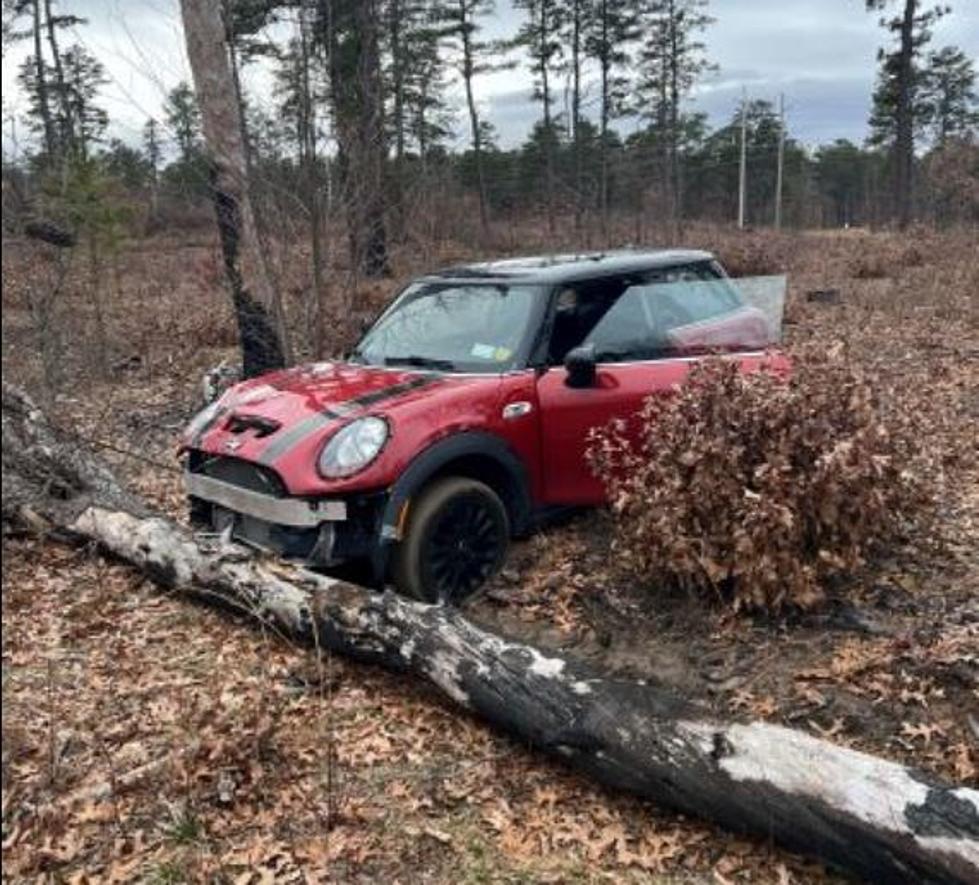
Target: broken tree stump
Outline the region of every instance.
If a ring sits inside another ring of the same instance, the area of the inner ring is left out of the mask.
[[[450,699],[522,741],[558,757],[599,782],[739,832],[760,835],[875,882],[979,882],[979,790],[945,784],[901,764],[839,746],[804,733],[763,722],[730,723],[713,720],[700,709],[658,686],[606,677],[576,661],[482,630],[456,609],[413,602],[390,593],[382,594],[253,554],[220,540],[204,543],[172,521],[153,514],[119,485],[98,458],[57,434],[28,399],[5,385],[3,395],[3,525],[49,525],[61,534],[92,542],[169,588],[192,597],[220,601],[309,644],[425,678]]]

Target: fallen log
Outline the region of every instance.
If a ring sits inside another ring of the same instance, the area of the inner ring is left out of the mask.
[[[62,534],[93,542],[175,591],[232,605],[281,631],[319,647],[424,677],[452,700],[524,742],[563,759],[597,781],[739,832],[758,834],[875,882],[979,882],[979,791],[942,783],[911,768],[764,722],[726,723],[713,720],[697,707],[656,685],[608,678],[578,662],[480,629],[456,609],[414,603],[387,592],[382,594],[255,555],[220,538],[202,541],[170,520],[155,515],[126,492],[99,459],[56,434],[29,399],[5,386],[3,397],[4,524],[50,525]]]

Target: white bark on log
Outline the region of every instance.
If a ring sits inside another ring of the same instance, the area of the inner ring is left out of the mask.
[[[70,458],[83,475],[75,484],[85,505],[80,509],[54,500],[41,516],[77,537],[89,540],[180,593],[233,606],[294,637],[352,657],[420,674],[453,700],[524,742],[560,757],[602,783],[741,832],[758,834],[876,882],[979,882],[979,790],[945,784],[905,766],[765,722],[725,723],[712,720],[698,708],[657,685],[607,678],[580,663],[479,629],[456,609],[412,602],[390,593],[378,593],[253,554],[221,540],[201,541],[170,520],[120,509],[117,486],[103,503],[85,476],[104,482],[106,471],[87,453],[54,437],[23,408],[8,419],[8,389],[4,387],[4,490],[9,472],[35,467],[16,492],[35,484],[39,468]],[[5,524],[15,516],[4,501]]]

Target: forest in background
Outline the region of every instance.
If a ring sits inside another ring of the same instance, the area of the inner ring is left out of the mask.
[[[674,240],[688,221],[733,224],[739,217],[739,176],[745,166],[744,225],[794,228],[903,225],[915,220],[946,226],[979,220],[977,106],[974,60],[958,46],[932,46],[931,27],[949,9],[913,1],[854,3],[853,15],[881,14],[882,44],[867,140],[862,146],[843,139],[814,147],[799,145],[777,107],[768,101],[746,98],[727,124],[711,129],[695,102],[697,86],[715,69],[702,38],[715,23],[706,0],[519,0],[511,36],[493,41],[484,35],[494,14],[493,0],[224,0],[226,42],[244,129],[244,142],[258,223],[274,233],[304,222],[315,262],[326,260],[325,221],[340,220],[348,227],[350,258],[367,276],[384,271],[392,244],[451,233],[491,245],[493,230],[526,219],[538,220],[551,233],[570,226],[583,245],[610,246],[623,235],[614,222],[626,220],[636,242],[650,224]],[[141,145],[119,140],[99,95],[109,80],[103,61],[85,45],[85,22],[65,0],[4,0],[4,46],[28,40],[32,50],[18,74],[28,111],[9,119],[3,170],[5,233],[15,233],[34,214],[81,231],[182,229],[208,199],[210,179],[199,106],[192,85],[182,82],[168,93],[160,118],[147,117]],[[479,97],[482,76],[508,66],[527,69],[540,117],[519,147],[502,149]],[[272,103],[253,100],[242,85],[242,70],[263,64],[274,77]],[[451,151],[461,135],[469,147]]]

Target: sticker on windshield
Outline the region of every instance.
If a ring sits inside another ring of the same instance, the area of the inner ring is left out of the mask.
[[[493,359],[497,362],[505,362],[511,357],[512,352],[509,348],[503,347],[498,347],[494,349]]]
[[[497,350],[494,346],[480,343],[475,343],[470,350],[471,355],[479,359],[494,360]]]

